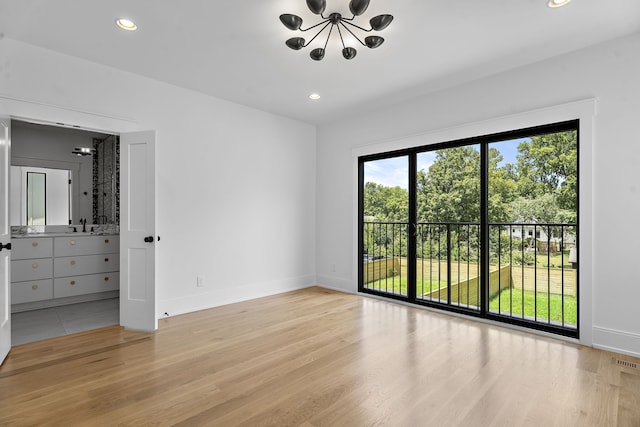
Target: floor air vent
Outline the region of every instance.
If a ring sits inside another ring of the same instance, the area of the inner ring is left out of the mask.
[[[634,369],[637,369],[637,363],[619,359],[617,359],[617,365]]]

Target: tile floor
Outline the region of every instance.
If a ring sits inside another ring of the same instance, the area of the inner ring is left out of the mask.
[[[107,326],[119,324],[119,297],[111,299],[68,305],[12,314],[11,318],[12,334],[12,345],[17,345],[99,328]]]

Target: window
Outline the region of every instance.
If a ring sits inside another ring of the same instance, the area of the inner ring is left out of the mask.
[[[566,122],[364,157],[360,157],[360,207],[359,248],[362,262],[360,267],[359,291],[544,330],[578,338],[578,285],[577,266],[570,263],[567,242],[576,243],[578,236],[577,208],[578,180],[578,121]]]

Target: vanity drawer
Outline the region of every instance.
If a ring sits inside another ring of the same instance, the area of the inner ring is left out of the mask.
[[[85,255],[90,254],[119,253],[119,236],[105,235],[107,236],[73,236],[55,237],[54,242],[55,257],[66,256]]]
[[[119,272],[111,272],[113,273],[98,274],[70,277],[60,278],[54,279],[53,290],[54,298],[59,298],[85,294],[118,290],[119,288]]]
[[[11,303],[16,304],[37,301],[52,299],[53,297],[53,280],[50,279],[46,280],[11,283]]]
[[[119,271],[119,254],[104,254],[102,255],[87,255],[71,257],[62,257],[54,259],[54,278],[62,277],[100,273]]]
[[[17,260],[41,258],[53,257],[53,238],[18,238],[16,239],[12,239],[12,259]]]
[[[13,260],[11,262],[11,282],[33,281],[34,280],[49,279],[53,277],[53,262],[51,258],[45,259]]]

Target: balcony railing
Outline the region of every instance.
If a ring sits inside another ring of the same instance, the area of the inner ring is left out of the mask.
[[[576,246],[577,226],[573,224],[555,224],[490,223],[488,229],[488,305],[481,311],[481,278],[482,274],[480,236],[481,226],[477,223],[416,223],[416,265],[416,295],[408,296],[407,272],[411,262],[408,258],[408,224],[400,222],[365,222],[363,231],[364,255],[362,273],[363,285],[365,289],[398,297],[406,297],[411,301],[463,308],[498,317],[569,329],[576,329],[578,309],[577,263],[569,255]]]

